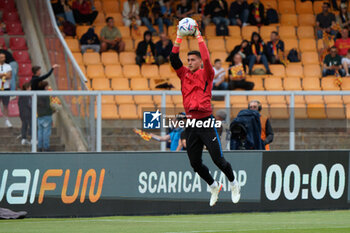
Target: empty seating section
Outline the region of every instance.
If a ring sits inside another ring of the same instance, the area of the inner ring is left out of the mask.
[[[216,58],[222,59],[225,70],[229,67],[229,63],[225,62],[228,54],[245,39],[250,41],[253,32],[258,32],[266,44],[270,39],[271,32],[277,31],[285,46],[285,57],[291,49],[296,49],[300,56],[300,62],[283,65],[270,65],[270,69],[273,75],[247,76],[247,81],[255,82],[254,90],[271,91],[293,91],[350,90],[350,81],[345,77],[341,85],[337,85],[334,77],[322,78],[322,64],[319,59],[318,50],[324,47],[322,42],[316,40],[315,33],[315,15],[322,11],[323,1],[307,1],[303,2],[299,0],[261,0],[266,9],[271,8],[276,9],[279,15],[279,23],[260,27],[254,26],[246,26],[241,28],[237,26],[228,26],[229,36],[216,36],[216,27],[212,23],[206,27],[204,38],[209,50],[212,64]],[[89,51],[83,54],[80,53],[79,39],[87,30],[89,26],[77,26],[77,38],[66,38],[66,41],[79,65],[90,80],[91,89],[96,90],[160,90],[155,86],[165,82],[171,83],[176,91],[181,89],[181,82],[177,77],[176,73],[168,63],[159,66],[155,65],[143,65],[139,67],[135,61],[135,52],[137,45],[142,39],[147,27],[141,26],[137,32],[123,25],[121,12],[125,1],[102,0],[93,2],[99,13],[94,23],[96,33],[99,34],[105,23],[105,18],[110,16],[114,18],[126,45],[125,52],[118,53],[110,51],[99,54]],[[295,112],[296,118],[320,118],[327,117],[336,119],[347,114],[342,104],[350,104],[350,96],[327,96],[323,97],[307,96],[295,96],[295,103],[298,108]],[[115,98],[106,98],[103,102],[104,110],[109,106],[114,106],[103,115],[104,119],[134,119],[142,117],[142,108],[160,106],[161,96],[119,96]],[[290,101],[289,97],[279,96],[231,96],[231,106],[235,113],[238,108],[245,108],[250,99],[259,99],[266,106],[265,113],[273,118],[284,119],[289,117],[288,105]],[[28,55],[26,43],[21,36],[10,38],[9,46],[14,52],[14,56],[23,64],[30,64],[30,59]],[[13,35],[22,35],[23,31],[20,25],[19,15],[15,12],[4,13],[3,19],[8,23],[8,28]],[[193,50],[199,50],[197,41],[188,37],[183,40],[180,49],[180,57],[184,65],[187,65],[187,52]],[[167,106],[171,108],[176,107],[182,107],[182,96],[167,96]],[[170,26],[167,30],[168,37],[174,40],[176,36],[176,26]],[[20,65],[20,73],[24,75],[30,74],[27,65]],[[212,103],[215,109],[226,106],[222,102],[216,101]],[[160,37],[153,37],[153,42],[157,41]],[[265,69],[261,64],[254,67]],[[334,109],[339,109],[336,115]],[[0,37],[0,44],[4,44]]]

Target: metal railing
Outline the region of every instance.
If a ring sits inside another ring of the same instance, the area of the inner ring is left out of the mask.
[[[0,96],[32,96],[32,153],[37,151],[36,145],[37,139],[37,123],[36,119],[37,113],[37,100],[38,96],[92,96],[96,97],[96,107],[97,111],[96,120],[96,144],[96,152],[102,152],[102,146],[102,96],[107,95],[120,96],[127,95],[131,96],[142,95],[149,95],[153,96],[157,95],[161,95],[161,109],[165,109],[166,105],[166,95],[181,95],[181,91],[13,91],[9,92],[0,92]],[[226,109],[230,109],[231,104],[230,101],[230,96],[290,96],[289,113],[289,150],[295,150],[295,117],[294,113],[295,101],[295,96],[339,96],[350,95],[350,91],[248,91],[212,91],[213,96],[225,96],[225,105]],[[166,151],[165,144],[164,142],[161,146],[161,151]],[[161,131],[161,135],[165,135],[165,130],[162,126]],[[227,114],[227,122],[230,122],[230,114]]]

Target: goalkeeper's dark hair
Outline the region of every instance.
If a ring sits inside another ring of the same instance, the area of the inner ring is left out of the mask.
[[[199,51],[195,50],[188,52],[187,56],[188,54],[188,56],[193,55],[197,56],[197,57],[201,58],[201,55]]]

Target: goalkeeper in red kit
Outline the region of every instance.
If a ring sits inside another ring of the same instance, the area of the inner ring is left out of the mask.
[[[185,112],[188,119],[192,119],[201,124],[187,125],[186,130],[187,140],[186,138],[187,149],[187,153],[192,167],[199,175],[203,179],[207,182],[211,189],[210,206],[216,205],[219,193],[222,188],[222,184],[214,180],[210,173],[208,168],[202,163],[202,152],[205,145],[208,150],[213,161],[220,170],[224,172],[231,184],[231,195],[233,203],[237,203],[240,198],[240,187],[234,176],[231,165],[224,159],[221,147],[220,138],[215,127],[198,127],[203,126],[203,122],[210,120],[216,121],[212,114],[211,101],[211,92],[213,84],[214,72],[211,64],[208,50],[199,30],[197,25],[194,35],[198,42],[200,51],[190,51],[188,54],[188,67],[184,67],[179,57],[179,49],[183,38],[179,29],[177,32],[177,37],[170,55],[170,61],[177,74],[181,81],[181,87]],[[203,68],[200,67],[203,62]]]

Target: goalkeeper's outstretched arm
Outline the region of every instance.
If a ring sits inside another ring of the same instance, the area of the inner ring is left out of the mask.
[[[180,58],[179,57],[179,51],[180,45],[182,41],[182,35],[180,35],[179,29],[177,32],[177,37],[176,39],[170,55],[170,60],[172,67],[176,70],[180,69],[183,65],[183,64]]]

